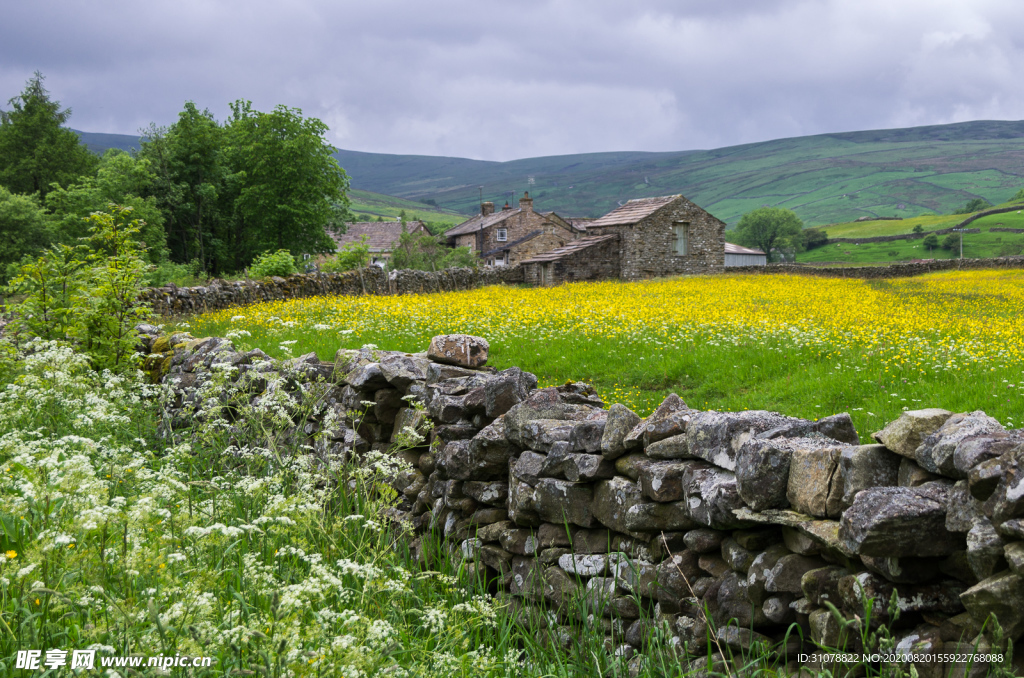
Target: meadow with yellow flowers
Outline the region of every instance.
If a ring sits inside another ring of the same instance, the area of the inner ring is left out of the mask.
[[[490,364],[500,369],[514,365],[537,374],[543,386],[570,380],[593,383],[607,402],[621,402],[646,415],[670,392],[678,393],[692,408],[725,410],[768,409],[811,419],[848,410],[864,438],[906,409],[941,407],[955,411],[982,409],[1009,427],[1020,426],[1024,399],[1024,275],[1022,271],[944,272],[915,278],[873,281],[792,276],[700,276],[631,283],[578,283],[540,289],[498,286],[469,291],[399,296],[334,296],[265,303],[200,315],[184,322],[194,335],[230,336],[238,346],[258,347],[278,358],[314,351],[329,361],[337,349],[373,344],[385,350],[424,351],[432,335],[465,332],[487,338],[491,346]]]

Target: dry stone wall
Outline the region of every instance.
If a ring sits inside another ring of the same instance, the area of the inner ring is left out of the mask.
[[[286,278],[274,277],[264,280],[227,281],[216,279],[205,286],[182,288],[172,284],[159,288],[147,288],[141,297],[142,301],[150,304],[157,314],[176,316],[267,301],[327,295],[357,295],[364,294],[381,295],[435,292],[472,289],[487,285],[523,283],[523,272],[519,266],[446,269],[439,271],[402,270],[387,272],[376,266],[342,273],[316,273],[292,275]]]
[[[869,279],[882,279],[906,277],[941,271],[957,270],[1006,269],[1024,269],[1024,256],[1010,256],[1008,257],[972,259],[946,259],[911,262],[899,262],[881,266],[837,266],[829,267],[795,264],[775,263],[764,266],[745,266],[728,268],[728,273],[778,274],[780,273],[810,276]]]
[[[607,408],[591,387],[581,383],[538,389],[536,376],[514,367],[501,371],[486,367],[487,342],[463,335],[436,337],[427,352],[413,354],[376,350],[339,351],[333,364],[309,354],[278,365],[258,351],[238,352],[227,339],[157,336],[156,328],[146,327],[147,368],[177,391],[183,409],[219,366],[233,366],[234,379],[276,371],[318,382],[325,411],[287,431],[320,455],[348,457],[392,449],[397,442],[414,440],[396,452],[409,466],[389,480],[400,497],[389,517],[415,527],[414,552],[427,559],[426,543],[437,539],[466,563],[467,570],[489,581],[512,613],[526,615],[540,608],[549,643],[571,642],[573,625],[582,621],[618,652],[640,659],[656,628],[669,633],[683,663],[710,650],[748,648],[755,642],[775,643],[791,660],[819,645],[861,651],[859,626],[893,625],[895,652],[922,655],[1004,651],[991,619],[998,620],[1003,638],[1015,643],[1024,636],[1024,430],[1007,430],[983,412],[908,411],[863,444],[847,413],[812,421],[766,411],[723,412],[694,410],[672,394],[646,419],[617,403]],[[984,661],[971,668],[943,661],[917,662],[918,676],[984,675]],[[256,380],[250,397],[263,398],[267,380]],[[785,632],[796,623],[805,640]],[[292,379],[290,388],[300,392],[302,379]]]

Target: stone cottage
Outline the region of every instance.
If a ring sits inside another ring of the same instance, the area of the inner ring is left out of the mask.
[[[627,281],[671,275],[717,272],[723,270],[725,255],[725,223],[680,195],[630,200],[606,215],[586,224],[586,237],[566,247],[524,261],[524,274],[528,282],[545,285],[578,280],[592,280],[617,277]]]
[[[384,267],[398,243],[404,227],[415,236],[430,235],[422,221],[395,222],[355,222],[349,223],[345,234],[338,235],[332,234],[338,250],[349,244],[357,243],[366,235],[371,265]]]
[[[468,247],[487,265],[514,265],[537,254],[558,248],[573,240],[584,232],[552,212],[544,213],[533,210],[533,202],[527,191],[520,200],[517,208],[513,208],[506,203],[501,211],[495,212],[493,202],[482,202],[480,214],[447,231],[445,234],[449,247]]]

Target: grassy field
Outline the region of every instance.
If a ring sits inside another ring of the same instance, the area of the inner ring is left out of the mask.
[[[594,384],[607,402],[622,402],[646,415],[670,392],[677,392],[692,408],[725,410],[768,409],[810,419],[849,410],[863,439],[906,408],[942,407],[955,411],[983,409],[1009,426],[1017,425],[1024,402],[1024,321],[1024,271],[940,273],[906,280],[868,281],[781,276],[761,277],[727,276],[681,278],[639,283],[578,283],[543,289],[492,287],[473,291],[396,297],[326,297],[263,304],[198,316],[186,322],[195,335],[230,335],[239,343],[256,346],[277,357],[314,351],[323,359],[331,359],[338,347],[353,348],[369,343],[391,350],[423,351],[434,334],[464,332],[488,338],[492,364],[500,369],[515,365],[537,374],[544,385],[580,380]]]
[[[370,221],[382,217],[386,220],[394,220],[404,211],[408,220],[419,219],[446,229],[463,222],[468,218],[466,215],[419,202],[376,193],[369,191],[353,189],[348,194],[351,201],[350,209],[359,221]]]
[[[797,254],[797,261],[802,263],[839,262],[862,264],[919,259],[947,259],[960,257],[959,244],[952,250],[941,249],[927,250],[920,239],[915,240],[857,244],[847,243],[832,244]],[[982,217],[969,224],[968,228],[979,228],[981,233],[967,233],[963,235],[963,257],[968,258],[981,258],[1024,254],[1024,234],[990,231],[994,227],[1024,229],[1024,204],[1019,212],[1010,212]],[[970,215],[931,215],[900,221],[879,221],[838,224],[823,229],[832,237],[855,238],[910,233],[919,223],[926,232],[953,227]],[[940,244],[946,236],[939,236]]]

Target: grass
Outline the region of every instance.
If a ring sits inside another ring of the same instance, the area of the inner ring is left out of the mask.
[[[445,230],[466,220],[466,215],[420,202],[404,199],[363,190],[353,189],[348,194],[351,201],[350,210],[356,217],[358,221],[370,221],[382,217],[386,220],[394,221],[404,211],[408,220],[424,220],[440,230]]]
[[[1024,271],[978,271],[944,273],[903,280],[871,281],[780,276],[756,277],[733,276],[695,277],[636,283],[580,283],[545,289],[487,288],[472,291],[395,297],[326,297],[269,303],[196,316],[186,323],[196,335],[226,335],[280,357],[312,351],[328,361],[339,347],[353,348],[369,343],[392,350],[423,351],[434,334],[462,332],[487,337],[491,347],[490,363],[499,369],[514,366],[536,373],[544,385],[580,380],[594,384],[607,403],[621,402],[646,415],[670,392],[677,392],[692,408],[726,410],[767,409],[812,419],[849,410],[863,439],[905,410],[939,406],[955,411],[984,410],[1009,426],[1018,425],[1024,393],[1024,320],[1017,309],[1024,307]]]
[[[858,244],[842,243],[831,244],[798,254],[797,261],[801,263],[832,262],[845,262],[853,264],[862,264],[919,259],[947,259],[960,257],[959,243],[954,249],[926,249],[921,239]],[[963,257],[968,258],[982,258],[1024,254],[1024,233],[991,232],[992,227],[1024,229],[1024,204],[1019,212],[1010,212],[982,217],[969,224],[967,228],[979,228],[981,233],[963,233]],[[885,221],[838,224],[825,229],[830,237],[852,238],[911,233],[919,223],[926,232],[953,227],[971,215],[933,215],[899,221]],[[938,236],[941,243],[946,236]]]

